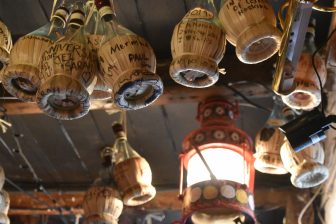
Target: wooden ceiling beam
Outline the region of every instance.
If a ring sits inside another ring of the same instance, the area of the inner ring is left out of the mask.
[[[233,87],[248,97],[251,98],[269,97],[273,93],[266,87],[271,85],[273,65],[273,59],[267,61],[256,65],[247,65],[240,62],[235,55],[226,55],[220,65],[220,68],[225,68],[227,73],[226,75],[221,75],[220,79],[216,85],[208,88],[198,89],[188,88],[177,84],[171,79],[168,72],[169,68],[170,60],[166,60],[158,62],[157,74],[159,74],[163,80],[164,84],[164,93],[158,100],[154,102],[153,106],[178,103],[183,103],[198,102],[208,97],[215,95],[220,95],[235,100],[241,100],[241,97],[225,86],[229,83],[232,83]],[[32,114],[38,114],[43,112],[37,107],[36,103],[21,102],[17,100],[8,100],[4,99],[1,105],[6,108],[9,115]],[[103,109],[113,111],[116,109],[110,99],[106,101],[92,101],[91,106],[91,110]],[[4,95],[8,97],[8,93]]]
[[[14,192],[9,192],[11,201],[11,208],[9,211],[9,216],[34,215],[58,215],[62,213],[64,215],[82,215],[83,211],[81,207],[84,194],[86,193],[82,192],[54,193],[48,196],[42,193],[32,193],[32,197],[24,193]],[[255,202],[257,210],[264,210],[280,207],[285,208],[289,199],[297,200],[298,196],[303,195],[306,191],[293,188],[280,188],[278,189],[267,188],[263,189],[257,189],[255,192]],[[159,191],[153,200],[146,204],[136,208],[143,210],[155,211],[156,210],[180,210],[182,206],[181,202],[178,198],[178,191]]]

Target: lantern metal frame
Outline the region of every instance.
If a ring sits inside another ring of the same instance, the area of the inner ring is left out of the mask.
[[[203,210],[220,208],[240,212],[246,215],[255,222],[253,194],[254,188],[254,179],[255,171],[254,167],[253,146],[252,140],[245,132],[238,128],[233,123],[233,119],[239,117],[239,107],[238,103],[233,104],[220,97],[214,97],[206,100],[199,104],[197,120],[201,123],[201,128],[193,131],[185,137],[182,146],[183,149],[180,155],[180,199],[183,200],[183,207],[181,223],[186,223],[188,218],[192,216],[194,212],[198,212]],[[244,171],[249,173],[248,185],[229,180],[218,180],[211,171],[207,161],[203,157],[201,152],[205,150],[214,148],[226,150],[230,150],[242,156],[244,160]],[[193,184],[186,187],[183,191],[184,181],[184,168],[188,173],[188,161],[197,154],[199,155],[210,174],[211,179]],[[210,191],[210,194],[205,193]]]

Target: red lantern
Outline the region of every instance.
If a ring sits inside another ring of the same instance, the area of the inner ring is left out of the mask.
[[[233,104],[221,98],[209,99],[199,104],[197,120],[201,123],[201,128],[190,133],[183,141],[183,150],[180,157],[181,162],[180,194],[183,199],[183,217],[180,223],[184,223],[191,217],[192,221],[197,224],[204,223],[213,223],[229,221],[231,223],[236,219],[244,216],[255,222],[253,193],[254,189],[254,176],[255,172],[254,167],[253,148],[251,139],[246,133],[235,126],[234,119],[239,115],[238,104]],[[183,186],[183,167],[186,171],[187,175],[187,187],[182,192]]]

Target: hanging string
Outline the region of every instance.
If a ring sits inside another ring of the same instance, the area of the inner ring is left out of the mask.
[[[78,149],[77,148],[72,140],[72,139],[66,129],[62,122],[59,119],[58,121],[59,125],[62,132],[64,136],[70,145],[72,149],[79,161],[82,167],[86,172],[85,172],[91,179],[90,173],[88,172],[89,170],[86,165],[84,161],[82,159]]]
[[[87,7],[89,8],[88,13],[86,17],[85,24],[85,26],[88,25],[88,24],[90,20],[93,15],[95,9],[95,5],[92,1],[88,1],[86,4]]]
[[[303,216],[309,207],[314,201],[315,199],[320,193],[322,189],[322,185],[323,186],[322,184],[317,190],[313,196],[308,202],[305,206],[300,213],[298,217],[298,224],[302,224],[302,220]]]
[[[127,115],[125,110],[122,110],[120,113],[119,122],[123,127],[124,133],[125,131],[126,139],[127,137]]]
[[[53,4],[50,17],[50,22],[55,12],[56,7],[57,3],[58,0],[54,0],[53,3]]]

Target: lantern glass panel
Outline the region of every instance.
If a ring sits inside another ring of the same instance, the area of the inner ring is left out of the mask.
[[[245,160],[244,156],[237,152],[229,149],[223,148],[209,148],[201,151],[203,156],[210,168],[213,173],[218,180],[226,180],[233,181],[239,183],[248,185],[249,181],[249,172],[248,165]],[[188,160],[188,166],[187,183],[188,187],[199,182],[206,181],[211,179],[210,175],[199,155],[196,153]]]

